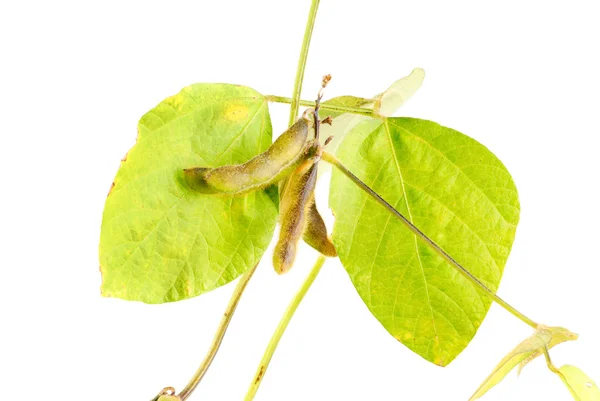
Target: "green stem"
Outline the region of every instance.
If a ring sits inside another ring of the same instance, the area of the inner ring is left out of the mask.
[[[452,257],[436,243],[426,235],[409,220],[367,185],[346,168],[336,157],[327,152],[323,152],[322,159],[327,162],[333,165],[365,192],[383,206],[397,218],[432,249],[447,261],[484,293],[516,317],[533,328],[537,328],[538,324],[517,310],[497,295],[483,283]]]
[[[553,364],[551,360],[547,346],[544,346],[543,349],[544,355],[546,360],[547,366],[551,371],[560,375],[562,375],[558,370]]]
[[[297,308],[317,276],[325,260],[324,256],[320,255],[312,269],[285,312],[269,343],[247,393],[245,397],[245,401],[252,401],[261,383],[273,355],[284,332]],[[288,126],[292,126],[297,119],[301,102],[300,98],[309,48],[315,21],[320,0],[312,0],[302,45],[298,62],[292,98],[287,98],[271,96],[269,100],[290,103],[290,116]]]
[[[281,319],[265,351],[261,361],[244,399],[245,401],[249,401],[253,400],[265,374],[269,364],[281,338],[297,308],[320,271],[325,261],[325,257],[320,255],[309,274],[302,285],[300,289],[292,300]]]
[[[293,95],[291,101],[291,106],[289,122],[289,126],[293,125],[297,118],[299,110],[301,93],[304,75],[309,48],[315,21],[320,0],[312,0],[302,45],[298,62],[297,70],[294,84]]]
[[[328,103],[321,103],[320,105],[321,109],[326,110],[339,112],[344,113],[349,113],[374,117],[375,115],[374,110],[365,108],[343,106],[327,104]],[[286,97],[271,95],[266,96],[267,101],[287,104],[291,104],[294,99]],[[317,102],[305,100],[299,100],[299,106],[311,107],[315,108]]]
[[[200,366],[184,389],[177,396],[184,401],[190,396],[204,376],[211,364],[218,351],[229,324],[245,289],[247,285],[254,273],[258,265],[257,263],[253,268],[244,274],[240,279],[232,295],[216,332],[209,350]]]

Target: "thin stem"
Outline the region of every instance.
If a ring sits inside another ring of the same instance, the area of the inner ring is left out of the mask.
[[[283,334],[297,308],[320,271],[321,268],[325,261],[325,257],[321,254],[296,295],[288,306],[266,349],[256,373],[245,397],[245,401],[251,401],[257,392],[272,357]],[[280,101],[284,103],[290,103],[290,110],[289,127],[294,124],[298,116],[301,100],[300,100],[305,68],[311,39],[320,0],[312,0],[302,45],[298,62],[292,98],[286,98],[271,96],[269,101]]]
[[[247,285],[254,273],[258,265],[258,262],[254,267],[243,275],[240,279],[230,299],[218,328],[216,332],[209,350],[200,366],[184,389],[177,396],[183,401],[188,398],[200,382],[210,366],[219,349],[220,346],[229,324],[245,289]]]
[[[558,370],[553,364],[550,357],[548,349],[545,345],[543,348],[543,350],[544,354],[548,368],[553,372],[556,373],[561,374]]]
[[[426,235],[409,220],[386,201],[378,194],[346,168],[336,157],[327,152],[323,152],[322,159],[327,162],[333,165],[351,180],[360,188],[383,206],[397,218],[418,237],[453,266],[464,276],[483,292],[516,317],[533,328],[537,328],[538,324],[517,310],[497,295],[483,283],[452,257],[436,243]]]
[[[320,255],[301,287],[288,306],[273,335],[265,351],[261,361],[244,399],[245,401],[249,401],[253,400],[265,374],[269,364],[281,338],[297,308],[307,292],[313,283],[325,261],[325,257]]]
[[[293,125],[297,118],[299,110],[301,93],[304,75],[307,59],[310,43],[320,0],[312,0],[302,45],[298,62],[297,70],[295,79],[290,113],[289,126]]]
[[[369,116],[376,116],[374,110],[365,108],[343,106],[337,105],[333,105],[325,103],[321,103],[320,107],[324,110],[334,111],[338,112],[355,114]],[[271,95],[266,96],[268,101],[273,102],[288,104],[292,104],[292,99],[287,97]],[[316,102],[307,100],[299,100],[299,106],[312,107],[314,108],[316,106]]]

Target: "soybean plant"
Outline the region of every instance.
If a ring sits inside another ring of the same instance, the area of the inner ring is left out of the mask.
[[[507,355],[470,398],[479,398],[519,365],[519,370],[542,354],[550,371],[564,382],[576,401],[599,401],[600,389],[580,370],[572,365],[554,366],[548,350],[560,343],[577,339],[577,335],[562,327],[550,327],[532,320],[495,293],[512,246],[520,214],[518,195],[510,173],[495,155],[478,142],[460,132],[423,119],[390,117],[420,87],[425,73],[419,68],[373,97],[343,96],[323,101],[323,92],[331,77],[325,75],[315,102],[300,99],[302,80],[319,1],[312,0],[292,97],[265,95],[245,86],[225,84],[195,84],[168,98],[144,115],[139,122],[137,142],[124,159],[107,196],[102,223],[100,246],[101,291],[104,296],[155,304],[178,301],[203,294],[240,277],[208,353],[188,383],[180,392],[165,386],[152,401],[183,401],[189,398],[212,363],[242,295],[271,240],[278,221],[282,229],[273,253],[273,265],[277,274],[287,273],[294,263],[300,238],[321,254],[283,316],[250,383],[245,401],[254,399],[278,343],[296,309],[328,257],[339,257],[366,306],[394,338],[428,361],[440,366],[447,366],[468,346],[494,301],[535,331]],[[331,237],[315,204],[314,191],[322,161],[334,167],[328,202],[336,217]],[[289,128],[273,142],[268,102],[290,103]],[[308,107],[299,118],[300,106]]]

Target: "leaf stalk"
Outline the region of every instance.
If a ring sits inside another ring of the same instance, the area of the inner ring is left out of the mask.
[[[188,398],[198,385],[206,373],[215,357],[219,349],[227,329],[235,311],[243,293],[255,271],[258,265],[257,263],[253,268],[244,274],[239,280],[227,306],[223,316],[216,332],[209,350],[201,364],[189,382],[185,387],[177,396],[183,401]]]
[[[324,110],[355,114],[359,115],[363,115],[372,117],[376,117],[378,115],[372,109],[353,107],[344,106],[327,104],[328,103],[321,103],[320,108]],[[266,95],[267,101],[272,102],[288,104],[292,104],[293,100],[294,99],[286,97],[271,95]],[[310,107],[314,108],[316,106],[316,102],[307,100],[299,100],[299,106]]]

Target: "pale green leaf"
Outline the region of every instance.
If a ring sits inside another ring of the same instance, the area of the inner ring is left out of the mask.
[[[257,263],[270,242],[277,219],[277,207],[263,190],[238,197],[199,194],[189,189],[183,177],[183,169],[198,166],[216,167],[221,165],[245,162],[267,148],[271,142],[271,127],[266,98],[250,88],[224,84],[197,84],[185,88],[178,94],[168,98],[142,117],[138,126],[138,140],[121,165],[107,199],[103,216],[100,246],[100,262],[103,279],[102,295],[152,303],[175,301],[196,296],[232,281]]]
[[[589,378],[585,373],[575,366],[569,365],[564,365],[555,372],[560,376],[560,377],[569,390],[576,401],[600,401],[600,390],[596,383]]]
[[[415,68],[411,74],[396,81],[385,91],[377,95],[372,99],[368,99],[349,96],[344,96],[333,98],[323,103],[349,107],[357,107],[373,109],[376,117],[388,117],[393,115],[405,102],[409,100],[420,87],[424,79],[425,73],[423,69],[419,68]],[[365,121],[374,119],[367,116],[347,113],[343,114],[323,110],[321,113],[323,117],[329,115],[335,117],[331,126],[325,125],[322,126],[320,135],[322,140],[326,140],[329,136],[333,136],[332,141],[326,146],[329,153],[336,154],[338,148],[347,133],[358,124]],[[327,171],[331,168],[323,164],[320,168],[320,173]]]
[[[579,338],[577,334],[573,333],[566,329],[561,327],[549,327],[540,325],[539,330],[546,330],[551,336],[551,340],[547,345],[547,349],[550,349],[556,345],[568,341],[573,341]],[[543,354],[543,349],[538,349],[520,363],[518,372],[520,373],[523,368],[530,362]]]
[[[429,121],[409,118],[389,118],[362,122],[350,132],[338,151],[338,156],[346,166],[495,292],[511,248],[519,218],[519,204],[517,192],[511,176],[501,162],[481,144],[458,132]],[[488,311],[491,301],[376,202],[369,197],[339,172],[334,171],[330,191],[330,205],[336,217],[333,233],[333,239],[340,258],[360,296],[373,314],[392,335],[415,352],[433,363],[444,366],[451,362],[469,343]]]
[[[561,327],[549,327],[540,325],[534,334],[522,342],[513,350],[503,358],[501,362],[496,366],[491,374],[487,377],[479,388],[470,399],[471,401],[480,397],[493,387],[503,380],[506,375],[515,367],[521,363],[521,369],[524,365],[543,353],[544,348],[548,349],[560,343],[571,340],[577,339],[577,335]]]
[[[420,68],[415,68],[411,73],[411,74],[394,82],[387,90],[375,96],[376,101],[374,107],[375,112],[381,116],[386,117],[392,116],[404,103],[412,97],[421,86],[425,76],[424,70]]]

